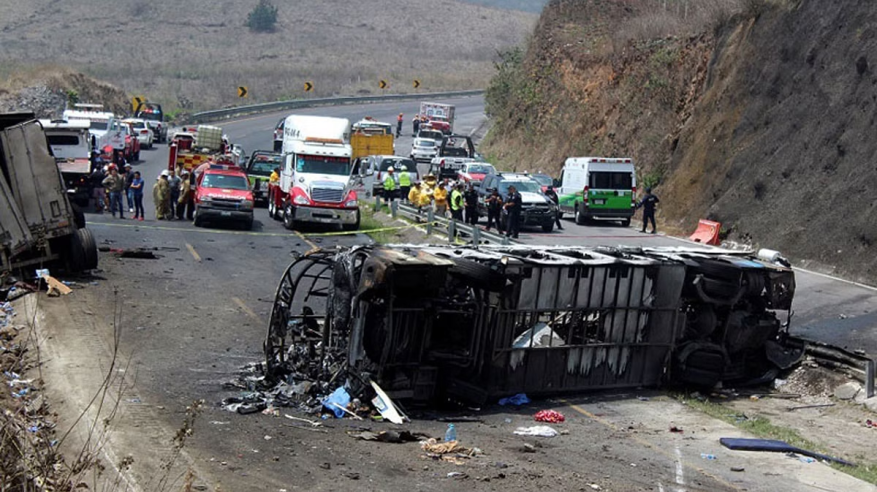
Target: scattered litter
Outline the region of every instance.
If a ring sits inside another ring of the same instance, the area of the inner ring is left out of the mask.
[[[467,474],[466,474],[462,472],[450,472],[448,473],[447,474],[447,478],[458,478],[462,479],[467,477]]]
[[[346,408],[351,399],[349,394],[344,387],[338,387],[335,391],[325,398],[322,402],[324,407],[334,413],[336,418],[343,418],[347,411]]]
[[[855,466],[853,463],[837,458],[796,447],[789,444],[783,441],[762,439],[734,438],[720,438],[720,443],[727,448],[733,450],[775,452],[794,453],[813,458],[837,463],[846,466]]]
[[[816,460],[813,458],[805,456],[801,456],[798,458],[800,462],[806,463],[814,463]]]
[[[525,393],[520,393],[513,396],[500,399],[498,404],[502,406],[509,405],[519,406],[530,403],[531,401]]]
[[[601,487],[597,484],[591,483],[593,484],[589,484],[589,487],[594,490],[601,490]]]
[[[142,403],[140,398],[132,398],[127,400],[128,403],[137,404]]]
[[[733,472],[744,472],[745,470],[745,468],[741,466],[734,466],[736,467],[732,467],[729,469]]]
[[[353,480],[359,480],[361,475],[357,472],[347,472],[343,474],[345,477],[350,479]]]
[[[827,404],[819,404],[809,405],[797,406],[787,407],[787,411],[792,411],[804,409],[826,408],[835,406],[835,403],[829,403]]]
[[[45,280],[48,287],[47,295],[50,297],[57,297],[63,295],[68,295],[73,291],[69,287],[60,281],[47,274],[40,277]]]
[[[683,429],[676,426],[671,426],[669,430],[672,433],[684,433],[684,431]]]
[[[558,431],[550,427],[546,426],[534,426],[530,427],[518,427],[513,434],[526,436],[549,437],[554,437],[558,435]]]
[[[717,460],[717,456],[712,454],[702,453],[701,454],[701,458],[707,460]]]
[[[521,451],[525,453],[535,453],[537,448],[533,445],[529,443],[525,443],[522,447]]]
[[[534,419],[538,422],[557,423],[561,423],[565,421],[565,417],[561,413],[554,410],[541,410],[535,414]]]
[[[512,423],[512,419],[510,418],[505,418],[504,421],[506,423]]]
[[[872,421],[871,419],[867,419],[864,425],[869,428],[873,428],[877,427],[877,422]]]
[[[375,433],[370,431],[352,432],[347,432],[350,436],[361,440],[370,441],[375,441],[391,443],[419,442],[430,438],[427,434],[417,432],[388,430]]]
[[[377,395],[372,401],[372,403],[380,414],[384,418],[395,424],[401,425],[405,422],[393,402],[380,387],[372,380],[371,385],[377,394]]]
[[[458,423],[462,422],[471,423],[484,423],[483,419],[477,417],[467,416],[459,416],[457,417],[441,417],[436,419],[436,421],[445,423],[450,422]],[[512,420],[506,419],[510,422]]]
[[[291,420],[298,421],[310,424],[311,426],[318,427],[323,425],[321,422],[315,421],[293,416],[288,414],[284,414],[284,417]]]
[[[229,425],[232,423],[230,422],[222,421],[218,421],[214,420],[214,421],[209,422],[214,425]]]

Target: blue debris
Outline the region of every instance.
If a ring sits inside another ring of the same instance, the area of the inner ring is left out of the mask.
[[[498,403],[499,405],[503,406],[511,404],[511,405],[518,406],[530,403],[532,401],[524,393],[520,393],[513,396],[500,399]]]
[[[343,386],[338,388],[331,394],[322,401],[322,405],[336,416],[336,418],[344,418],[345,412],[341,409],[347,407],[351,399],[349,394]]]

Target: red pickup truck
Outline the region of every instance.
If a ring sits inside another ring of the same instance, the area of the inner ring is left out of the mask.
[[[227,221],[243,223],[247,229],[252,229],[254,218],[254,197],[246,173],[237,166],[230,164],[209,164],[200,174],[196,173],[195,208],[194,223],[196,227],[201,227],[205,221]]]

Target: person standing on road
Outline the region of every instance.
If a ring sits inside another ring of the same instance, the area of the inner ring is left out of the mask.
[[[143,205],[143,195],[144,181],[139,172],[133,172],[131,183],[129,187],[129,191],[134,203],[134,220],[138,220],[140,221],[144,220],[145,215]]]
[[[508,194],[504,206],[508,215],[508,225],[506,233],[507,237],[518,239],[520,223],[520,215],[522,207],[522,197],[517,191],[515,186],[510,185],[508,189]]]
[[[168,171],[164,170],[159,176],[153,190],[153,194],[156,210],[156,219],[160,220],[164,220],[168,218],[169,209],[168,208],[169,204],[168,204],[170,195],[168,179]]]
[[[416,114],[413,119],[412,121],[413,129],[413,137],[416,137],[420,126],[420,115]]]
[[[401,195],[400,200],[403,201],[408,201],[408,197],[411,187],[411,178],[406,166],[402,165],[400,169],[399,180],[399,186]]]
[[[169,174],[168,181],[170,193],[169,202],[169,219],[174,219],[177,214],[176,210],[178,207],[178,202],[180,195],[181,178],[176,175],[175,169],[170,169]]]
[[[124,219],[124,212],[122,196],[125,186],[125,179],[119,175],[118,171],[115,167],[110,170],[110,175],[105,178],[102,184],[109,191],[110,201],[110,208],[111,214],[115,217],[116,210],[118,207],[119,217],[120,219]]]
[[[402,129],[404,118],[404,117],[403,113],[400,113],[397,118],[397,125],[396,138],[400,138]]]
[[[562,214],[559,207],[559,198],[556,192],[552,186],[548,186],[545,194],[554,204],[557,209],[555,213],[555,224],[558,230],[563,230],[563,228],[560,221]]]
[[[463,214],[464,202],[461,184],[457,184],[454,188],[451,193],[451,214],[453,219],[462,222],[464,219]]]
[[[100,158],[97,159],[97,164],[90,177],[91,181],[93,197],[95,201],[95,213],[102,213],[105,207],[106,195],[103,181],[106,177],[104,169],[104,160]]]
[[[433,197],[435,205],[435,211],[437,216],[441,217],[445,217],[448,207],[448,192],[446,187],[441,182],[433,188]]]
[[[191,183],[189,173],[185,169],[181,171],[180,177],[181,181],[176,207],[176,219],[183,220],[184,214],[188,209],[187,216],[188,220],[193,220],[193,204],[194,206],[193,195],[191,189]]]
[[[133,178],[132,166],[130,164],[126,164],[120,168],[119,173],[120,177],[124,180],[124,187],[122,192],[123,198],[123,206],[126,200],[127,202],[129,213],[133,213],[133,197],[130,192],[130,184]]]
[[[271,174],[269,178],[269,184],[272,184],[276,185],[279,183],[280,179],[280,169],[279,167],[275,167]]]
[[[392,201],[395,197],[396,187],[396,180],[394,174],[394,168],[390,167],[387,171],[387,173],[383,183],[384,198],[388,206],[391,206]]]
[[[651,235],[656,233],[656,228],[655,213],[657,205],[660,201],[658,197],[651,193],[651,187],[646,187],[645,190],[646,194],[643,197],[641,201],[637,204],[637,208],[643,208],[643,223],[641,232],[645,233],[650,220],[652,227]]]
[[[490,195],[486,198],[487,212],[487,230],[489,231],[494,223],[499,232],[502,233],[502,226],[500,221],[500,217],[503,205],[503,201],[496,188],[492,188]]]
[[[470,182],[468,188],[464,194],[465,212],[465,221],[467,224],[476,225],[478,221],[478,212],[477,208],[478,200],[478,194],[471,182]]]

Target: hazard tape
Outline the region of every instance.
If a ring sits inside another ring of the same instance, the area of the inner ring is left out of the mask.
[[[420,227],[425,227],[427,223],[420,223],[403,226],[381,228],[366,230],[345,231],[324,233],[315,233],[301,234],[306,237],[319,237],[340,236],[358,234],[368,234],[372,233],[406,229]]]

